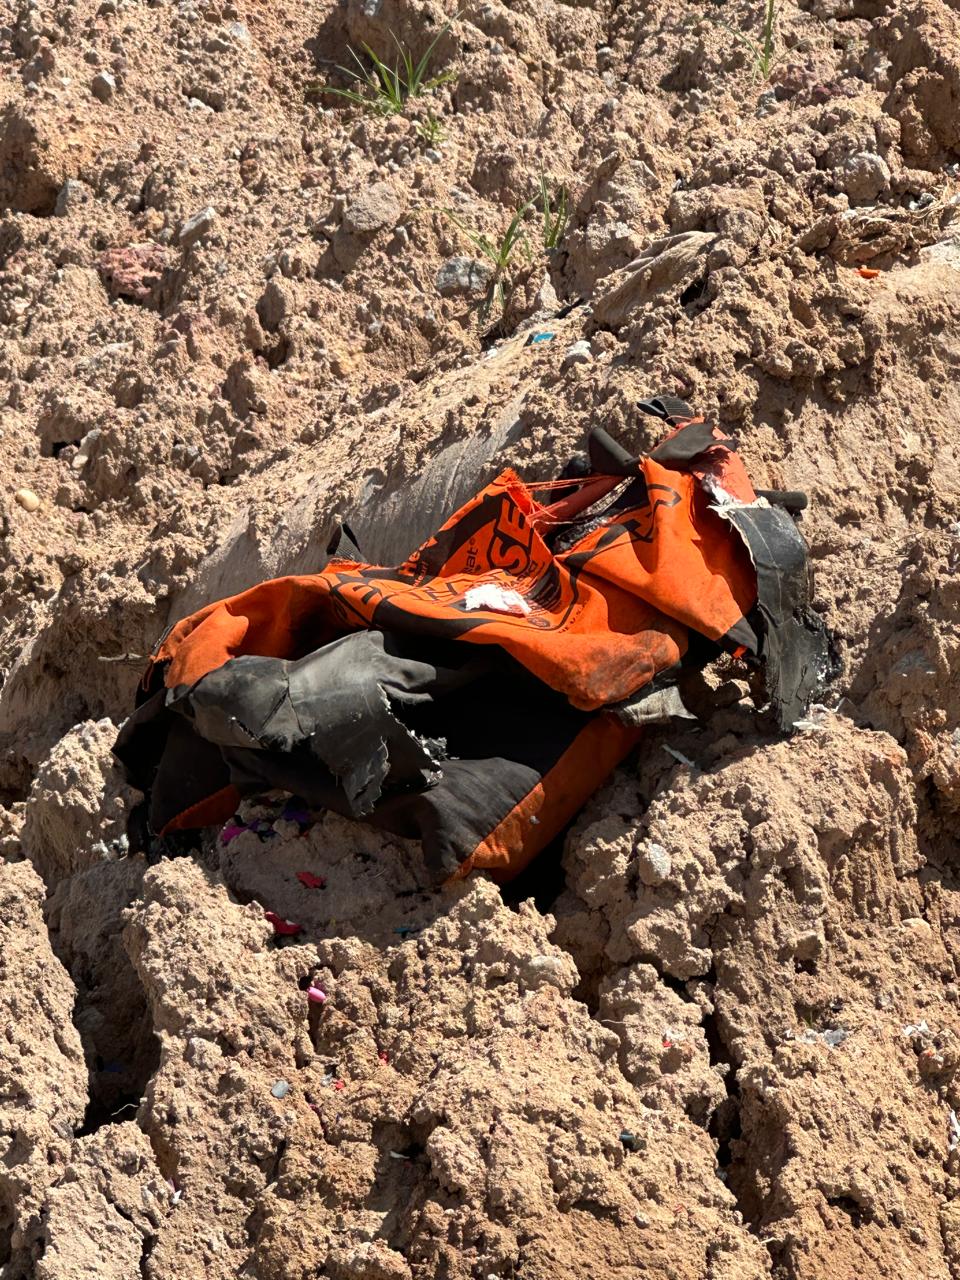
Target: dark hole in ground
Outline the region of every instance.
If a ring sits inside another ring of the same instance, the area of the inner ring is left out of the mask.
[[[741,1136],[740,1093],[731,1055],[720,1034],[717,1015],[713,1013],[704,1018],[703,1025],[711,1065],[724,1065],[728,1068],[724,1080],[727,1096],[714,1111],[707,1126],[708,1132],[717,1144],[717,1165],[723,1172],[729,1169],[734,1160],[733,1143]]]
[[[118,1044],[117,1052],[127,1060],[104,1059],[98,1052],[89,1064],[88,1104],[77,1136],[86,1136],[96,1132],[105,1125],[133,1121],[150,1079],[158,1069],[160,1060],[160,1040],[154,1033],[149,1012],[144,1001],[138,1026],[126,1023],[116,1031],[123,1044]]]
[[[0,806],[8,808],[27,799],[32,783],[32,771],[28,762],[20,758],[13,757],[8,761],[0,774]],[[0,688],[4,682],[0,678]]]
[[[571,822],[542,851],[524,871],[502,886],[501,892],[504,903],[514,909],[518,908],[520,903],[532,897],[540,914],[548,913],[566,885],[565,872],[561,862],[566,837],[573,823]]]
[[[285,363],[290,353],[290,343],[288,338],[281,336],[276,343],[256,350],[254,354],[265,360],[270,369],[275,369]]]
[[[681,292],[679,299],[679,304],[692,315],[696,315],[707,309],[711,300],[706,297],[706,275],[694,281]]]
[[[827,1203],[838,1208],[849,1217],[852,1225],[856,1228],[870,1222],[872,1215],[869,1209],[859,1203],[851,1197],[845,1196],[827,1198]]]
[[[80,440],[64,440],[54,442],[50,445],[49,450],[44,451],[45,455],[57,458],[65,448],[71,445],[79,445]]]
[[[157,1240],[157,1236],[145,1236],[144,1238],[139,1266],[140,1275],[146,1280],[149,1274],[148,1267],[149,1260],[155,1246]]]
[[[82,1125],[76,1132],[77,1137],[91,1136],[107,1124],[123,1123],[135,1119],[137,1109],[140,1104],[140,1094],[134,1095],[124,1095],[109,1104],[99,1099],[91,1097],[86,1109]]]

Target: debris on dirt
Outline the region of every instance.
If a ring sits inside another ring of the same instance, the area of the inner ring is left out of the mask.
[[[290,920],[282,918],[276,913],[272,911],[264,911],[264,918],[271,924],[276,934],[280,936],[287,936],[291,937],[299,935],[303,930],[303,926]]]
[[[114,747],[131,784],[148,794],[147,820],[152,829],[203,827],[223,820],[243,796],[278,789],[402,835],[419,835],[430,863],[446,877],[488,867],[507,879],[519,873],[552,839],[635,742],[635,731],[602,711],[636,694],[700,647],[766,661],[770,697],[781,725],[789,728],[817,692],[827,653],[826,633],[807,601],[806,549],[789,515],[757,496],[730,441],[680,401],[667,397],[644,402],[641,409],[668,422],[669,432],[647,458],[633,458],[599,428],[589,435],[590,474],[523,485],[508,469],[446,520],[442,530],[392,572],[335,555],[327,570],[310,578],[269,580],[228,601],[211,604],[173,626],[154,654],[143,680],[141,702]],[[474,748],[470,728],[478,717],[501,726],[499,741]],[[332,639],[306,655],[290,642],[309,631]],[[462,640],[483,641],[492,657],[478,663]],[[278,933],[293,935],[301,927],[266,913]],[[560,804],[540,777],[564,778]],[[520,725],[540,720],[542,732],[520,732]],[[583,512],[591,516],[584,535],[577,526]],[[428,640],[437,666],[423,660]],[[241,643],[235,635],[236,618],[244,619]],[[651,509],[650,491],[663,495]]]
[[[304,887],[321,889],[325,887],[326,881],[324,877],[315,874],[308,871],[298,871],[297,878]]]
[[[925,1020],[921,1020],[918,1024],[906,1024],[901,1028],[901,1033],[904,1037],[927,1036],[931,1034],[930,1029]]]

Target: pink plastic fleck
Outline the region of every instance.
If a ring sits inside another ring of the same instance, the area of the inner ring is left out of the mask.
[[[326,884],[325,878],[314,874],[308,871],[301,871],[297,873],[297,879],[305,886],[309,888],[324,888]]]
[[[303,926],[292,921],[280,917],[277,913],[267,910],[264,914],[267,921],[273,926],[275,933],[282,936],[295,936],[303,931]]]

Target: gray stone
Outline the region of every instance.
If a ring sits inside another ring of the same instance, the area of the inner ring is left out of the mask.
[[[181,246],[186,248],[195,244],[210,232],[216,220],[216,212],[212,207],[208,206],[197,213],[187,220],[180,229],[178,241]]]
[[[278,1099],[284,1098],[290,1092],[290,1086],[288,1082],[284,1080],[278,1080],[273,1086],[271,1090],[272,1096]]]
[[[458,256],[448,259],[439,269],[436,276],[436,287],[443,296],[465,295],[481,291],[489,284],[492,273],[491,268],[476,259]]]
[[[777,102],[776,91],[771,89],[760,94],[757,101],[756,113],[758,117],[763,117],[771,115],[775,113],[777,109]]]
[[[550,278],[546,276],[537,294],[535,300],[536,314],[543,313],[554,314],[560,307],[559,299]]]
[[[55,203],[54,212],[57,217],[64,217],[71,213],[80,205],[86,202],[90,196],[89,190],[82,182],[72,179],[67,179],[64,183],[59,192]]]
[[[851,202],[858,204],[873,202],[881,193],[889,188],[891,179],[890,169],[881,156],[870,152],[860,152],[847,157],[836,178],[837,184],[847,195]]]
[[[661,884],[671,873],[672,863],[668,851],[661,845],[655,842],[648,842],[641,847],[638,857],[638,868],[640,879],[645,885],[654,886]]]
[[[570,345],[565,351],[562,363],[562,368],[566,369],[578,364],[590,363],[593,359],[593,354],[589,342],[585,340],[579,340]]]
[[[91,85],[91,91],[98,100],[105,103],[113,97],[116,91],[117,85],[115,77],[107,71],[101,71],[93,79]]]
[[[363,235],[371,235],[386,227],[394,227],[400,219],[401,211],[401,203],[394,188],[389,182],[378,182],[358,192],[350,201],[345,209],[343,227],[349,233]]]

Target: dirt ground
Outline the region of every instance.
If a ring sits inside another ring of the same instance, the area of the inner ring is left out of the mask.
[[[960,70],[960,12],[954,0],[782,0],[770,76],[754,66],[759,6],[731,0],[689,6],[664,0],[477,0],[457,14],[448,0],[178,0],[10,0],[0,5],[0,1266],[1,1280],[569,1280],[960,1280]],[[507,458],[529,477],[553,475],[597,423],[639,452],[657,437],[635,403],[658,392],[678,393],[736,435],[757,486],[803,489],[818,608],[835,638],[840,670],[825,700],[790,738],[772,736],[735,667],[712,675],[714,714],[704,723],[652,729],[555,850],[504,892],[480,877],[443,892],[430,888],[417,849],[327,816],[304,834],[266,805],[271,835],[207,836],[189,855],[150,866],[126,852],[127,793],[109,758],[146,654],[167,624],[205,601],[272,575],[317,566],[336,518],[382,522],[446,446],[473,441],[479,479]],[[316,90],[365,43],[391,57],[394,37],[420,54],[439,32],[431,70],[452,78],[386,118]],[[463,227],[498,240],[541,177],[571,193],[566,234],[545,253],[537,211],[510,266],[505,309],[487,295],[486,264]],[[276,938],[264,909],[303,925],[297,937]]]

